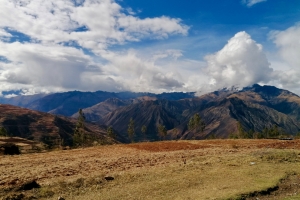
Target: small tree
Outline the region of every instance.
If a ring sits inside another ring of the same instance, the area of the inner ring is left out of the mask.
[[[229,137],[229,138],[234,139],[246,139],[252,137],[253,137],[253,131],[249,131],[249,133],[245,131],[241,123],[239,122],[237,122],[237,132],[235,133],[230,134]],[[251,133],[251,137],[250,135]]]
[[[158,131],[159,137],[160,137],[162,141],[163,138],[164,140],[167,134],[167,130],[164,125],[159,124],[158,127]]]
[[[143,139],[145,140],[146,136],[147,128],[144,124],[141,128],[141,131],[143,135]]]
[[[190,130],[194,130],[194,128],[197,132],[199,129],[202,133],[203,132],[206,126],[204,122],[200,116],[199,113],[197,113],[193,115],[190,119],[188,125],[188,129]]]
[[[116,135],[115,134],[112,126],[109,126],[107,130],[108,136],[114,139],[115,139]]]
[[[7,137],[8,135],[8,134],[5,128],[4,127],[0,127],[0,136],[2,136]]]
[[[244,129],[241,123],[239,122],[237,122],[238,134],[238,138],[243,139],[249,138],[248,134]]]
[[[128,125],[128,129],[127,130],[128,136],[132,143],[134,140],[133,140],[135,133],[134,125],[134,121],[131,117]]]
[[[73,140],[73,145],[78,147],[79,146],[84,147],[86,144],[87,137],[85,133],[85,127],[84,123],[85,121],[85,117],[83,112],[82,109],[79,109],[78,115],[79,114],[77,121],[77,122],[74,133]]]

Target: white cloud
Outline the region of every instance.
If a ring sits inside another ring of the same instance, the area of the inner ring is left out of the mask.
[[[300,32],[300,25],[299,23],[283,31],[274,31],[270,33],[270,37],[278,48],[277,56],[278,62],[282,66],[276,72],[274,76],[276,79],[275,83],[284,88],[291,90],[295,92],[300,93],[300,88],[299,90],[300,82],[299,78],[300,76],[300,58],[299,54],[300,50],[300,42],[299,38]]]
[[[251,7],[256,4],[259,3],[267,1],[268,0],[242,0],[242,3],[246,5],[248,6],[246,7]]]
[[[113,79],[121,85],[122,85],[121,90],[129,90],[133,91],[142,92],[147,91],[152,92],[179,91],[183,91],[183,79],[180,74],[180,73],[176,71],[175,66],[173,65],[175,61],[173,56],[177,55],[179,51],[174,50],[174,49],[163,52],[159,52],[164,56],[159,57],[155,51],[152,56],[146,55],[142,53],[132,49],[125,52],[107,52],[107,55],[103,54],[104,58],[110,62],[103,66],[104,71],[108,73],[112,79]],[[156,62],[161,59],[166,59],[170,67],[163,63],[157,64]]]
[[[219,51],[214,54],[206,56],[207,66],[205,70],[210,79],[209,83],[209,88],[210,90],[223,88],[226,87],[236,86],[243,87],[251,85],[255,83],[263,82],[267,83],[271,79],[272,69],[268,66],[270,65],[265,54],[264,53],[261,45],[256,43],[246,32],[238,32],[235,36],[231,38],[225,46]]]
[[[124,9],[113,0],[51,0],[47,1],[27,0],[6,0],[0,2],[0,59],[0,80],[1,86],[0,91],[22,89],[26,93],[63,91],[75,89],[84,90],[103,90],[114,91],[123,90],[144,91],[148,89],[154,91],[161,90],[165,91],[171,88],[175,88],[181,85],[175,78],[176,74],[166,74],[164,69],[154,63],[151,57],[148,59],[130,51],[126,52],[113,52],[108,49],[112,45],[121,45],[127,42],[135,42],[144,39],[163,39],[173,35],[187,35],[189,27],[183,24],[180,19],[165,16],[141,19],[129,8]],[[25,35],[30,39],[26,41],[10,42],[10,38],[18,35],[18,33]],[[168,50],[163,53],[177,58],[181,56],[178,50]],[[151,87],[151,82],[156,77],[159,81]],[[143,84],[139,86],[132,83],[133,79]],[[4,59],[11,62],[3,62]]]
[[[12,37],[12,35],[11,34],[6,32],[4,29],[0,29],[0,38],[3,37]]]
[[[0,42],[0,54],[12,62],[0,63],[0,81],[2,86],[6,85],[11,88],[14,84],[26,88],[43,87],[48,88],[49,91],[56,90],[57,88],[74,89],[81,87],[82,82],[81,75],[83,71],[88,71],[96,72],[101,74],[101,66],[93,62],[93,59],[89,56],[85,55],[82,50],[70,47],[65,47],[57,45],[55,46],[51,45],[47,46],[40,44],[34,44],[26,43],[24,44],[17,42],[12,43],[12,44]]]
[[[52,0],[46,1],[22,0],[6,1],[0,1],[1,12],[0,13],[0,27],[10,28],[18,31],[44,43],[54,43],[76,41],[83,47],[95,50],[98,48],[105,48],[111,44],[122,43],[126,41],[137,41],[146,37],[161,38],[165,38],[173,34],[180,34],[187,35],[188,27],[182,24],[180,19],[176,19],[163,16],[161,17],[141,19],[132,15],[125,14],[121,6],[112,0],[96,0],[76,1],[76,3],[70,0]],[[85,31],[80,31],[80,28],[85,28]]]

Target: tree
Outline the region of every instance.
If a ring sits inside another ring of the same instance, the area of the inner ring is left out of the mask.
[[[7,137],[8,135],[8,134],[5,128],[4,127],[0,127],[0,136],[2,136]]]
[[[255,134],[254,130],[250,129],[247,134],[248,134],[248,138],[249,138],[253,139],[254,137],[254,132]]]
[[[241,123],[239,122],[237,122],[238,134],[238,138],[243,139],[249,138],[248,134],[244,129]]]
[[[116,135],[115,134],[112,126],[109,126],[107,130],[108,136],[114,139],[115,139]]]
[[[272,138],[278,138],[280,134],[280,132],[277,125],[273,125],[270,130],[269,136]]]
[[[143,139],[147,138],[146,137],[147,128],[144,124],[141,128],[141,131],[143,135]]]
[[[158,131],[159,137],[160,137],[162,141],[163,138],[164,140],[167,134],[167,130],[164,125],[159,124],[158,127]]]
[[[234,139],[246,139],[251,137],[255,137],[253,136],[254,132],[251,130],[248,132],[245,131],[241,123],[238,120],[237,125],[237,132],[235,133],[230,134],[229,137],[229,138]]]
[[[134,121],[131,117],[128,125],[128,127],[127,132],[129,137],[132,143],[134,140],[133,139],[135,134],[134,125]]]
[[[78,113],[79,115],[77,121],[77,122],[74,133],[73,140],[73,145],[78,147],[79,146],[83,147],[85,146],[87,141],[87,137],[85,133],[85,127],[84,123],[85,121],[85,117],[83,112],[82,109],[79,109]]]
[[[195,129],[197,131],[201,130],[199,131],[203,132],[206,126],[204,122],[200,116],[199,113],[197,113],[193,115],[190,119],[188,124],[188,128],[189,130],[193,130]]]

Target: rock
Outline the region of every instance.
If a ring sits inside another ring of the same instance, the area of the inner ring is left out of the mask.
[[[255,165],[257,163],[255,162],[250,162],[250,165]]]
[[[105,180],[110,181],[114,180],[114,177],[110,176],[105,176],[105,178],[104,176]]]

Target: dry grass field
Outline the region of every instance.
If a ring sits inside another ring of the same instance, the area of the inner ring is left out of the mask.
[[[285,141],[279,140],[207,140],[203,141],[176,141],[104,146],[71,150],[60,150],[44,153],[26,154],[15,156],[0,156],[0,199],[56,199],[60,196],[67,200],[92,199],[172,199],[272,199],[300,199],[300,140]],[[25,184],[35,181],[41,186],[38,188],[26,188]],[[115,180],[105,180],[107,176],[113,177]]]

